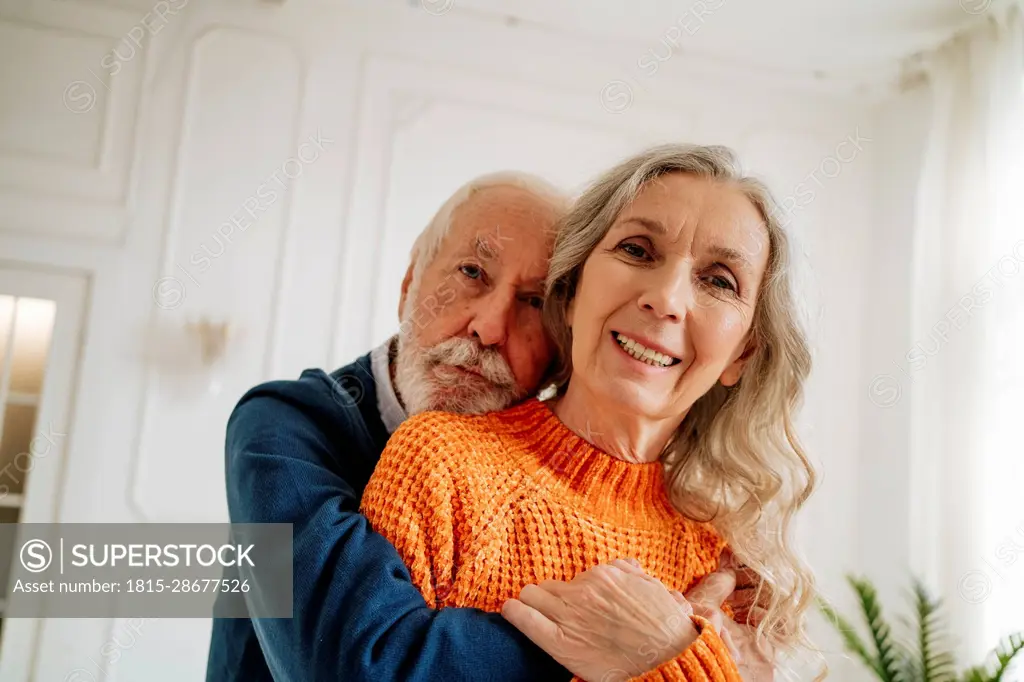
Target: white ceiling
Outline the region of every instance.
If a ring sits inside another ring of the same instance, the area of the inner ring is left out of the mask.
[[[674,26],[685,29],[679,41],[681,49],[697,57],[717,60],[727,65],[777,72],[781,75],[806,76],[871,81],[873,73],[889,78],[902,58],[938,45],[960,29],[980,20],[992,0],[665,0],[450,0],[451,10],[507,22],[511,18],[550,29],[620,42],[636,43],[638,56],[651,49],[665,53],[661,40]],[[422,0],[436,7],[442,0]],[[706,15],[697,19],[701,7]],[[411,4],[419,4],[419,0],[406,0]]]

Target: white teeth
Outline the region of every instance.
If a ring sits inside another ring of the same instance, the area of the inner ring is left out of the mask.
[[[675,358],[647,348],[638,342],[621,334],[617,334],[616,339],[627,353],[639,360],[651,365],[665,367],[671,365],[675,362]]]

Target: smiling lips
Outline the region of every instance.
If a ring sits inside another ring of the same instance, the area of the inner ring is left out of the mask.
[[[632,356],[636,360],[655,367],[668,367],[680,362],[680,359],[648,348],[639,342],[621,333],[615,332],[614,335],[616,340],[625,352]]]

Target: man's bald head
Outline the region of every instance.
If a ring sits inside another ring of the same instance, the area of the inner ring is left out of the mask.
[[[401,398],[410,414],[430,409],[477,412],[500,409],[536,390],[554,352],[543,328],[540,312],[547,269],[558,221],[568,206],[568,200],[549,184],[533,176],[505,173],[482,177],[461,188],[442,207],[416,243],[403,285],[399,312],[402,322],[395,380]]]

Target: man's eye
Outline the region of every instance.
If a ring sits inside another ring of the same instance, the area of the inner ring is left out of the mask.
[[[635,243],[629,242],[620,244],[619,248],[628,255],[634,258],[640,259],[644,259],[649,257],[647,250],[643,247]]]
[[[483,273],[481,269],[474,265],[468,264],[460,267],[459,269],[461,273],[468,277],[472,279],[479,279]]]

